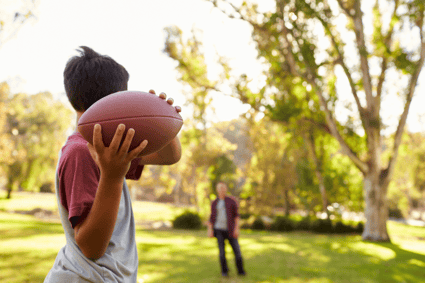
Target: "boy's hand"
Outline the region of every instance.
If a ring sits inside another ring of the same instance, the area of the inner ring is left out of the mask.
[[[130,162],[139,155],[146,146],[149,141],[145,140],[137,147],[130,152],[128,152],[129,148],[135,132],[134,129],[129,129],[123,143],[120,148],[120,143],[124,134],[125,126],[124,124],[120,124],[117,129],[109,147],[105,147],[102,138],[100,125],[96,124],[94,128],[93,137],[93,145],[87,143],[90,153],[100,170],[102,175],[106,176],[108,179],[119,180],[123,179],[130,167]]]
[[[165,100],[167,97],[165,93],[163,92],[162,91],[159,95],[159,97]],[[172,98],[168,98],[167,101],[168,104],[173,105],[174,101],[174,99]],[[175,108],[177,112],[181,112],[181,107],[179,106],[175,106]],[[154,94],[155,94],[155,92],[152,88],[150,91],[149,89],[149,93]]]

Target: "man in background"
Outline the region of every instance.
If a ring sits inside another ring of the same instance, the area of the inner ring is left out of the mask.
[[[237,202],[232,198],[226,195],[227,191],[227,187],[226,183],[220,181],[216,186],[218,197],[212,202],[210,219],[208,223],[208,236],[217,238],[219,249],[219,254],[222,276],[227,277],[228,275],[228,268],[225,253],[225,239],[227,239],[232,247],[235,257],[236,266],[238,271],[238,275],[242,276],[246,275],[243,265],[243,261],[238,241],[239,231],[239,215]]]

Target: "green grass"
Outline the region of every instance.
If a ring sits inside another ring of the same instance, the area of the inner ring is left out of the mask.
[[[139,254],[139,282],[264,282],[310,283],[347,282],[423,282],[425,274],[425,228],[411,227],[389,221],[388,227],[393,243],[378,243],[362,242],[360,236],[316,235],[308,233],[292,232],[283,234],[264,232],[243,231],[239,240],[248,276],[244,278],[238,278],[235,274],[235,268],[231,249],[227,245],[227,255],[230,271],[230,279],[221,279],[219,271],[217,240],[206,237],[206,231],[184,231],[180,230],[160,231],[137,230],[136,234]],[[42,282],[53,263],[58,251],[65,243],[65,238],[60,224],[38,221],[32,216],[0,213],[0,282],[16,283],[21,282]]]
[[[55,194],[32,193],[30,192],[13,192],[11,199],[6,199],[6,191],[0,191],[0,211],[6,211],[4,212],[13,211],[29,211],[36,208],[41,208],[53,211],[57,211],[57,205],[56,198]]]
[[[32,193],[28,192],[13,192],[11,199],[5,199],[6,194],[3,190],[0,193],[0,211],[6,212],[19,211],[29,211],[37,208],[41,208],[52,211],[58,215],[57,203],[55,194]],[[134,216],[136,221],[171,221],[186,209],[183,207],[177,207],[173,205],[144,201],[132,201]]]

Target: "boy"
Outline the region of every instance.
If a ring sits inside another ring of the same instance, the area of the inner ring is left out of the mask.
[[[52,268],[45,279],[44,283],[61,282],[137,282],[138,257],[135,239],[135,225],[129,192],[125,179],[139,180],[144,164],[167,165],[178,162],[181,156],[180,142],[177,137],[159,152],[144,156],[139,156],[149,141],[144,141],[131,152],[127,152],[135,131],[130,128],[120,148],[125,126],[120,124],[109,147],[105,147],[102,140],[100,124],[94,127],[93,146],[86,142],[77,130],[68,138],[60,153],[56,176],[56,191],[59,211],[66,238],[66,244],[59,252]],[[99,99],[115,92],[127,90],[129,75],[125,68],[107,56],[100,55],[88,47],[82,46],[81,54],[70,59],[66,65],[64,73],[64,81],[66,93],[70,102],[77,114],[77,121],[86,110]],[[166,95],[161,92],[160,97],[170,105],[174,103],[171,98],[166,101]],[[180,107],[176,107],[177,112],[181,111]],[[152,96],[156,94],[151,89]]]

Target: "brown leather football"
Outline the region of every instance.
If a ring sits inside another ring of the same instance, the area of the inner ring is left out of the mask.
[[[109,146],[119,124],[123,123],[126,127],[122,142],[129,128],[133,128],[135,132],[129,151],[137,147],[144,139],[148,140],[148,146],[143,150],[142,155],[150,154],[160,150],[174,139],[180,130],[183,124],[183,119],[174,107],[161,98],[154,94],[136,91],[121,91],[109,95],[99,100],[86,110],[80,118],[78,122],[78,130],[89,143],[93,144],[93,130],[95,124],[100,124],[102,129],[102,136],[105,146]]]

